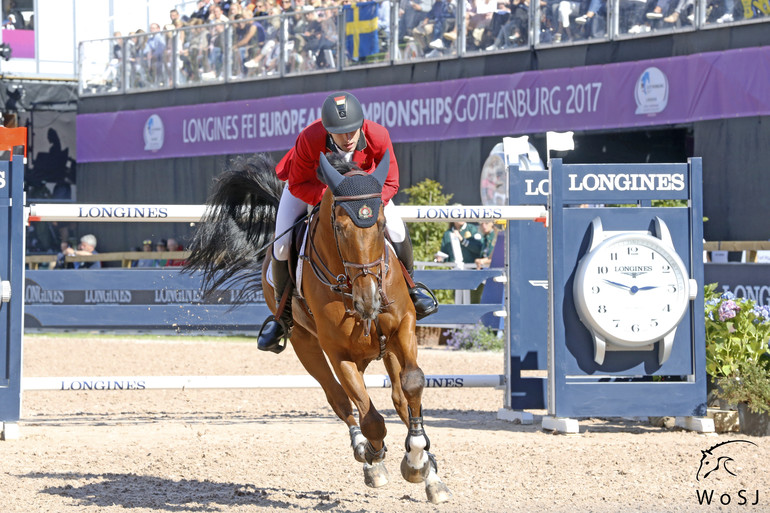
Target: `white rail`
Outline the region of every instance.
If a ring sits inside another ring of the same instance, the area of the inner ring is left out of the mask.
[[[176,389],[244,389],[267,388],[320,388],[318,382],[309,375],[264,375],[262,376],[131,376],[73,377],[23,377],[21,383],[21,391],[122,391]],[[425,388],[502,388],[504,384],[504,375],[427,375]],[[390,378],[385,375],[364,375],[364,381],[368,388],[391,388]]]
[[[205,205],[123,204],[63,204],[43,203],[30,205],[27,209],[28,221],[92,222],[199,222],[205,211]],[[411,222],[420,221],[458,221],[509,220],[534,220],[547,223],[547,210],[545,206],[424,206],[398,205],[397,209],[403,220]]]

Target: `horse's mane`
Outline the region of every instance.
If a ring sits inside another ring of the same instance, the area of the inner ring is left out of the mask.
[[[237,284],[242,285],[243,295],[254,289],[261,290],[261,266],[274,235],[276,214],[284,184],[276,177],[274,161],[265,153],[247,157],[237,157],[228,162],[226,169],[215,181],[213,191],[207,201],[206,213],[197,227],[189,247],[191,253],[185,265],[184,271],[202,271],[204,276],[203,285],[204,295],[209,297],[214,291],[233,288]]]
[[[354,161],[347,161],[343,155],[336,152],[329,152],[325,155],[331,165],[343,175],[351,171],[361,170],[360,168]],[[318,180],[324,181],[323,180],[320,174],[320,167],[317,171]]]
[[[215,181],[202,222],[198,226],[189,245],[190,254],[184,267],[184,272],[203,271],[203,297],[209,297],[216,291],[241,289],[235,304],[239,303],[262,289],[261,268],[269,247],[273,241],[277,211],[284,185],[276,176],[274,162],[266,153],[246,157],[240,156],[229,161],[224,171]],[[360,169],[355,163],[346,161],[342,155],[330,151],[326,158],[341,174]]]

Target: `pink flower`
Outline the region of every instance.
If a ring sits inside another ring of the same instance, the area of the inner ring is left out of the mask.
[[[740,308],[733,300],[725,300],[720,306],[718,311],[720,321],[724,321],[735,317]]]

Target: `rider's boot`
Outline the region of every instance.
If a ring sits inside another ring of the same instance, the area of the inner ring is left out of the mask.
[[[405,240],[397,244],[391,241],[397,256],[403,264],[405,269],[409,276],[407,280],[409,284],[409,291],[410,297],[415,307],[417,321],[438,311],[438,303],[432,291],[425,285],[419,282],[415,283],[413,279],[414,274],[413,253],[411,239],[407,228]]]
[[[258,349],[278,353],[284,350],[286,346],[285,340],[289,338],[293,324],[291,308],[292,300],[292,285],[289,272],[288,261],[282,261],[272,256],[271,266],[276,304],[276,316],[270,315],[263,324],[258,337]],[[280,305],[284,295],[287,295],[282,311]],[[280,344],[283,339],[284,343]]]

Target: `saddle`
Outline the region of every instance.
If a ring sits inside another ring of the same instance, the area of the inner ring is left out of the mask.
[[[312,217],[307,217],[306,222],[298,222],[303,215],[296,219],[291,232],[289,254],[289,268],[290,276],[295,293],[298,289],[300,276],[298,274],[298,266],[300,261],[301,253],[307,233],[309,221]]]

